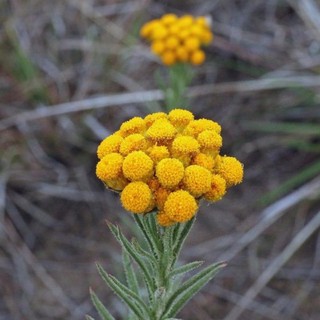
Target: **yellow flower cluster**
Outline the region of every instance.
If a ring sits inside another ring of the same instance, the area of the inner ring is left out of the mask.
[[[197,213],[199,200],[203,198],[210,202],[219,201],[225,194],[227,189],[242,182],[243,176],[243,165],[234,157],[219,155],[222,144],[221,129],[219,124],[211,120],[205,119],[194,119],[194,115],[189,111],[181,109],[174,109],[167,114],[162,112],[150,114],[144,118],[135,117],[123,123],[118,131],[104,139],[98,147],[97,153],[99,161],[96,167],[96,175],[109,188],[121,192],[121,201],[124,208],[129,211],[138,214],[144,214],[157,209],[157,222],[163,226],[169,226],[175,223],[181,223],[189,220]]]
[[[166,14],[160,18],[150,21],[143,25],[140,31],[140,36],[151,42],[151,51],[162,59],[163,64],[170,66],[178,62],[187,62],[196,65],[202,64],[205,59],[205,54],[201,47],[203,45],[208,45],[213,39],[213,35],[210,29],[210,24],[207,18],[203,16],[198,17],[194,17],[190,15],[186,15],[178,17],[174,14]]]

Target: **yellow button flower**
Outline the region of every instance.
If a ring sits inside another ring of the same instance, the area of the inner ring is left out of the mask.
[[[214,166],[215,162],[214,158],[210,155],[202,153],[199,153],[193,158],[192,163],[193,164],[201,166],[209,170],[210,171],[212,171]]]
[[[157,219],[158,224],[164,227],[168,227],[176,223],[170,219],[169,216],[162,211],[161,211],[159,212],[158,212],[156,217]]]
[[[123,140],[124,139],[120,136],[116,134],[114,134],[104,139],[99,145],[97,151],[97,155],[99,159],[101,159],[108,154],[112,153],[119,152],[120,146]]]
[[[173,50],[177,48],[179,46],[179,42],[178,38],[174,36],[171,36],[167,38],[165,42],[165,48],[170,49],[168,50]]]
[[[164,208],[164,205],[168,197],[171,192],[171,191],[167,189],[160,186],[158,189],[156,189],[154,193],[155,203],[158,209],[161,210]]]
[[[200,46],[200,40],[196,37],[192,36],[185,39],[187,40],[184,41],[184,45],[187,50],[189,51],[193,51],[197,50]]]
[[[183,128],[183,127],[187,126],[190,122],[190,121],[194,120],[194,116],[190,111],[182,109],[174,109],[170,111],[168,115],[169,120],[176,128],[179,127]]]
[[[199,134],[200,133],[206,130],[212,130],[218,133],[219,135],[221,132],[221,127],[218,123],[211,120],[205,119],[197,119],[199,120],[194,120],[190,122],[183,132],[185,135],[189,135],[195,137],[197,137]]]
[[[154,204],[151,190],[146,183],[139,181],[135,182],[130,182],[123,190],[121,194],[121,201],[124,208],[129,211],[138,214],[146,213],[153,209]]]
[[[146,133],[147,135],[151,140],[156,142],[163,143],[167,142],[171,140],[175,137],[176,131],[175,127],[166,119],[158,119],[153,123],[147,131]]]
[[[146,129],[146,125],[144,120],[140,117],[135,117],[125,122],[121,125],[120,130],[119,130],[122,135],[126,137],[127,136],[131,134],[138,133],[143,133]]]
[[[167,119],[168,115],[166,113],[162,112],[156,112],[151,114],[150,114],[145,117],[144,120],[146,124],[147,128],[149,128],[156,120],[161,119]]]
[[[136,181],[140,180],[144,181],[152,176],[153,172],[153,166],[154,164],[150,157],[142,151],[134,151],[128,155],[124,160],[123,163],[123,168],[122,166],[124,176],[128,179],[132,181]]]
[[[227,188],[238,184],[242,182],[243,178],[243,164],[240,162],[234,157],[227,156],[223,156],[222,158],[221,156],[220,162],[217,169],[217,173],[219,174],[226,180]]]
[[[204,194],[204,198],[209,201],[214,202],[215,202],[222,199],[226,192],[226,182],[224,178],[223,178],[219,175],[212,175],[211,183],[211,187],[209,191]]]
[[[194,65],[199,65],[203,63],[205,59],[205,53],[201,50],[195,50],[191,55],[191,63]]]
[[[155,54],[159,55],[164,52],[165,48],[165,44],[164,41],[157,40],[159,41],[154,41],[151,46],[151,51]]]
[[[196,165],[189,165],[185,170],[185,172],[183,180],[183,184],[188,191],[195,197],[199,197],[210,190],[211,184],[211,175],[210,171],[203,167]]]
[[[148,143],[144,136],[140,134],[132,134],[128,136],[122,141],[122,142],[120,146],[120,152],[124,157],[133,151],[143,150],[141,151],[143,151],[147,149],[148,145]]]
[[[197,138],[197,140],[202,148],[207,149],[218,150],[221,148],[222,144],[222,136],[215,131],[211,130],[205,130],[199,134]]]
[[[175,22],[177,21],[178,17],[174,14],[164,14],[166,15],[162,16],[161,21],[164,25],[171,25]]]
[[[164,159],[159,162],[156,167],[156,175],[159,180],[160,184],[164,187],[170,189],[177,187],[180,182],[183,178],[184,174],[184,167],[182,163],[178,160],[173,158],[167,158],[169,159]]]
[[[118,177],[119,178],[104,181],[105,185],[109,188],[116,191],[120,191],[124,189],[129,182],[125,177],[122,176]]]
[[[178,155],[195,154],[199,153],[199,149],[200,145],[196,139],[190,136],[180,136],[176,138],[175,138],[172,144],[171,150],[174,155]]]
[[[165,203],[164,208],[164,214],[166,214],[169,219],[175,222],[180,222],[180,223],[188,221],[193,218],[199,208],[195,199],[189,192],[183,190],[179,190],[174,192],[170,193]]]
[[[109,154],[108,154],[99,161],[96,167],[96,174],[99,179],[103,181],[105,181],[115,179],[120,177],[122,173],[123,156],[118,153],[111,153]]]
[[[168,158],[170,157],[170,153],[167,147],[165,146],[154,145],[154,146],[148,149],[147,152],[147,153],[153,161],[156,164],[163,159]]]
[[[161,59],[164,65],[169,66],[175,64],[177,60],[176,58],[177,58],[174,52],[172,51],[170,51],[166,50],[166,52],[165,50],[161,56]]]

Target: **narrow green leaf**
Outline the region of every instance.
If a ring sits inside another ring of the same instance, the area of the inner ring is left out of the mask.
[[[146,226],[144,220],[148,218],[145,216],[141,216],[137,214],[135,214],[134,217],[136,224],[140,230],[144,237],[144,238],[150,249],[158,258],[159,254],[158,241],[153,240],[156,238],[150,233],[150,231]],[[148,214],[151,215],[152,215],[152,213]]]
[[[98,271],[102,278],[111,289],[119,296],[136,315],[142,319],[149,314],[148,308],[138,295],[124,285],[118,280],[113,276],[109,274],[104,270],[100,264],[97,264]]]
[[[175,231],[173,235],[173,250],[175,257],[175,261],[178,259],[180,252],[184,242],[190,231],[194,223],[195,219],[195,217],[193,218],[184,224],[178,224],[178,227],[173,231]]]
[[[128,285],[131,290],[137,294],[139,294],[139,287],[136,275],[133,268],[131,259],[129,255],[126,250],[123,249],[122,252],[122,256],[124,269],[127,282]]]
[[[109,312],[97,296],[91,288],[90,289],[90,294],[92,301],[100,316],[103,320],[115,320],[115,319]],[[92,318],[89,316],[86,317],[91,320]]]
[[[155,257],[151,254],[142,248],[141,246],[136,239],[133,239],[132,242],[132,244],[134,248],[137,252],[139,254],[147,260],[151,265],[156,266],[158,263]]]
[[[181,266],[174,269],[170,272],[169,277],[181,276],[188,272],[189,272],[197,268],[203,264],[203,261],[195,261]]]
[[[174,317],[190,299],[206,285],[216,274],[220,269],[227,264],[220,262],[209,266],[201,271],[197,274],[183,283],[172,295],[167,304],[166,309],[165,317]]]
[[[88,315],[85,316],[86,320],[96,320],[94,318]]]
[[[146,284],[149,293],[149,297],[151,298],[155,289],[153,280],[151,274],[148,269],[147,263],[146,262],[137,252],[131,243],[124,237],[120,231],[119,232],[119,238],[123,247],[128,253],[131,257],[138,265],[142,271],[144,276],[144,280]]]

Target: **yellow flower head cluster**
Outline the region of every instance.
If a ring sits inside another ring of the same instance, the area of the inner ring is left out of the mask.
[[[199,200],[203,198],[210,202],[219,201],[225,194],[227,189],[242,182],[243,176],[243,165],[234,157],[220,155],[220,149],[222,145],[221,128],[219,124],[211,120],[205,119],[194,119],[194,115],[189,111],[181,109],[174,109],[167,114],[162,112],[150,114],[144,118],[135,117],[123,123],[118,131],[103,140],[98,147],[97,153],[99,160],[96,167],[96,175],[109,188],[121,192],[121,203],[126,210],[136,214],[144,214],[157,209],[157,220],[160,225],[165,226],[188,221],[195,215],[198,209]]]
[[[202,16],[198,17],[194,17],[190,15],[186,15],[178,17],[174,14],[166,14],[160,18],[150,21],[143,25],[140,31],[141,36],[151,42],[151,51],[162,59],[163,64],[168,65],[172,65],[178,62],[186,62],[195,65],[201,64],[205,59],[205,53],[201,50],[201,46],[209,44],[213,39],[213,35],[210,29],[210,23],[207,18]]]

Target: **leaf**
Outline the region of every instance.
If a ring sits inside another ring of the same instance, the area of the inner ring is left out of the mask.
[[[220,269],[226,265],[223,261],[215,264],[211,265],[204,269],[194,276],[183,283],[172,295],[168,301],[166,308],[167,310],[164,317],[172,317],[176,315],[188,301],[208,283],[215,275]]]
[[[159,254],[158,241],[155,241],[155,237],[154,236],[150,231],[146,225],[144,219],[148,218],[146,216],[140,217],[141,216],[137,214],[133,214],[136,225],[137,225],[144,237],[144,238],[150,249],[158,258],[159,256]],[[153,213],[149,213],[149,215],[151,214]]]
[[[144,280],[148,288],[150,297],[152,297],[152,293],[153,293],[155,289],[153,280],[150,272],[149,271],[145,261],[143,259],[135,249],[131,243],[124,237],[120,231],[119,232],[119,236],[120,242],[123,247],[128,253],[131,257],[138,265],[142,271],[144,275]]]
[[[192,227],[195,220],[195,217],[193,218],[184,224],[178,224],[178,227],[174,230],[173,239],[173,249],[175,257],[175,261],[178,259],[180,252],[184,242],[190,231]]]
[[[88,315],[85,316],[86,320],[95,320],[95,319]]]
[[[197,268],[203,264],[203,261],[195,261],[190,263],[189,263],[182,266],[178,267],[174,269],[170,272],[169,277],[181,276],[186,273],[191,271]]]
[[[136,275],[133,268],[131,259],[128,253],[123,248],[122,252],[122,256],[124,269],[127,282],[128,286],[131,290],[137,294],[139,293],[139,287]]]
[[[98,271],[102,278],[111,289],[119,296],[136,315],[142,319],[144,319],[146,315],[149,315],[149,311],[146,305],[136,293],[129,289],[113,276],[109,274],[104,270],[100,264],[97,264]]]
[[[115,320],[115,319],[109,312],[97,296],[91,288],[90,289],[90,294],[92,301],[100,316],[103,320]],[[94,320],[92,317],[86,315],[87,319]]]

